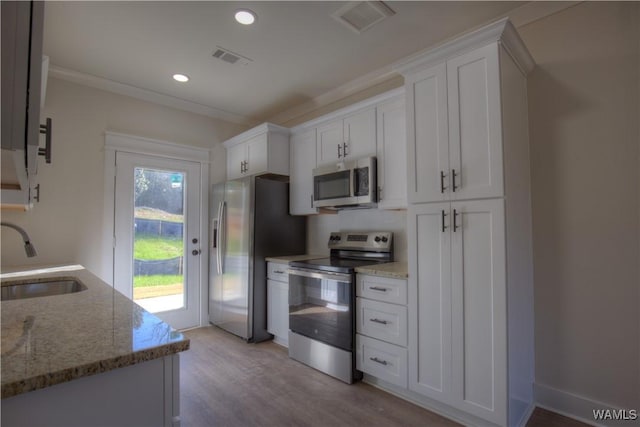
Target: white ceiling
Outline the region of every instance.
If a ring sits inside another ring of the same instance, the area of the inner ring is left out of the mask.
[[[370,72],[467,30],[502,16],[527,4],[519,2],[387,2],[396,14],[361,34],[356,34],[330,16],[346,2],[179,2],[146,1],[142,2],[46,2],[45,17],[44,51],[59,74],[88,75],[142,89],[149,94],[160,94],[208,107],[210,111],[228,112],[251,121],[263,121],[283,111],[298,106]],[[248,66],[232,65],[211,57],[217,45],[252,59]],[[258,13],[257,23],[251,26],[239,25],[232,17],[237,8],[248,8]],[[175,73],[183,73],[192,77],[189,83],[179,84],[170,77]]]

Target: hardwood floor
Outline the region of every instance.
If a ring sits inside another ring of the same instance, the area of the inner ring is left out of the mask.
[[[558,414],[554,412],[539,408],[536,408],[527,425],[527,427],[590,427],[590,425]]]
[[[458,426],[459,424],[361,382],[354,385],[345,384],[289,358],[286,349],[271,342],[248,344],[238,338],[215,327],[206,327],[184,332],[191,340],[191,350],[181,353],[181,427],[238,426],[385,426],[419,426],[423,427]],[[542,409],[536,409],[526,427],[582,427],[587,425]]]
[[[188,331],[184,334],[191,339],[191,350],[181,353],[181,418],[183,427],[230,426],[458,426],[458,424],[361,382],[354,385],[345,384],[289,358],[286,349],[274,343],[247,344],[240,339],[217,328],[207,327]]]

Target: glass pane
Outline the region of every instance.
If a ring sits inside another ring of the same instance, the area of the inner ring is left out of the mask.
[[[350,170],[333,173],[314,177],[315,185],[316,200],[323,200],[348,197],[350,196]]]
[[[133,299],[148,311],[154,313],[183,308],[185,304],[185,286],[184,263],[185,246],[184,237],[184,192],[185,174],[181,172],[163,171],[144,168],[135,168],[134,183],[135,204],[134,204]]]

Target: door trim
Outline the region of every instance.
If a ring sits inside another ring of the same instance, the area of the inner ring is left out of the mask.
[[[102,251],[103,255],[103,261],[101,271],[97,272],[100,278],[113,287],[114,272],[115,198],[116,152],[122,152],[174,159],[192,161],[200,164],[200,225],[201,259],[199,275],[199,281],[200,307],[199,312],[200,326],[208,324],[208,293],[209,225],[208,216],[209,194],[209,149],[202,148],[166,141],[107,131],[105,135],[104,202]]]

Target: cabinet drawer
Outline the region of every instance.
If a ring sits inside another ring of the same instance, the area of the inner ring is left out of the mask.
[[[268,262],[268,268],[267,277],[270,279],[288,283],[289,280],[288,275],[288,264],[284,264],[273,262]]]
[[[402,279],[397,279],[361,274],[357,274],[357,286],[356,290],[357,296],[363,297],[374,300],[384,302],[403,305],[407,305],[407,281]]]
[[[406,388],[408,384],[408,356],[407,349],[380,341],[358,334],[356,337],[356,369],[403,388]]]
[[[364,335],[398,345],[403,346],[407,346],[407,307],[374,301],[362,298],[357,298],[356,303],[356,314],[357,332]]]

